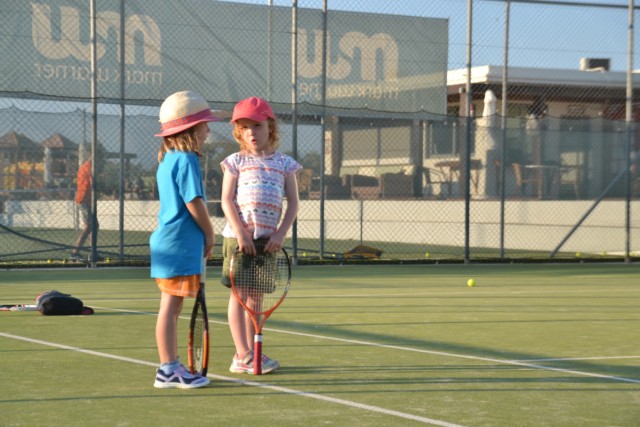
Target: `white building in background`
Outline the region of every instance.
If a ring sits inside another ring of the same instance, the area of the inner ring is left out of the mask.
[[[609,71],[607,65],[595,68],[577,69],[548,69],[542,68],[508,67],[508,88],[509,116],[513,117],[520,110],[524,115],[528,107],[542,96],[548,105],[548,115],[557,118],[589,118],[602,117],[608,119],[624,119],[624,105],[626,98],[627,72]],[[471,83],[476,116],[481,115],[485,90],[491,89],[497,96],[497,113],[501,114],[503,66],[485,65],[471,68]],[[464,92],[467,82],[467,69],[449,70],[447,77],[447,88],[449,111],[456,111],[462,105],[459,98],[464,98]],[[640,70],[633,75],[633,88],[640,88]],[[640,94],[635,93],[634,100],[637,104],[640,100]],[[637,120],[640,116],[640,108],[635,112]]]
[[[508,68],[506,131],[502,133],[503,67],[490,65],[472,67],[470,80],[472,96],[471,114],[475,125],[471,159],[478,168],[471,173],[473,183],[472,196],[489,197],[498,195],[500,164],[499,144],[506,135],[507,193],[542,198],[595,198],[626,164],[626,100],[627,72],[610,72],[608,60],[584,59],[576,70],[515,67]],[[447,163],[461,157],[465,136],[462,130],[467,119],[461,119],[445,137],[434,137],[426,143],[424,166],[443,173],[451,181],[451,172],[446,170]],[[448,116],[464,116],[466,112],[468,69],[449,70],[447,80]],[[634,93],[633,121],[640,121],[640,94]],[[519,177],[512,169],[512,163],[523,164],[530,177]],[[528,179],[529,189],[520,192],[519,178]],[[640,87],[640,73],[633,75],[633,87]],[[495,103],[485,103],[486,94],[495,95]],[[640,140],[636,133],[633,138],[636,151]],[[487,106],[495,110],[495,115],[485,110]],[[447,191],[451,191],[452,183],[448,183]]]

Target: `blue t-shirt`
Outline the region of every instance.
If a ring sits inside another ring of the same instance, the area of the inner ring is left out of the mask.
[[[187,153],[179,151],[172,151],[166,153],[158,168],[156,176],[160,201],[160,210],[158,216],[158,227],[152,234],[150,238],[151,268],[151,278],[168,278],[187,275],[199,274],[202,268],[204,245],[204,233],[195,221],[185,205],[200,196],[206,202],[198,156],[194,153]]]

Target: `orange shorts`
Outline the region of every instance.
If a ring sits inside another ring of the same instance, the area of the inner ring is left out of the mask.
[[[196,274],[195,275],[185,276],[178,276],[170,278],[156,278],[157,285],[162,292],[176,296],[187,297],[191,297],[195,298],[200,287],[200,275]]]

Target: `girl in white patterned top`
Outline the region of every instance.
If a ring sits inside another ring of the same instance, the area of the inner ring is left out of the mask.
[[[245,254],[256,255],[255,239],[266,239],[264,250],[268,252],[276,252],[280,250],[297,214],[299,202],[297,182],[297,172],[303,167],[292,158],[276,151],[279,144],[279,133],[274,113],[266,101],[256,97],[252,97],[239,102],[235,107],[231,121],[234,125],[233,135],[240,146],[240,151],[227,157],[221,164],[224,175],[223,179],[221,203],[227,222],[222,232],[224,260],[222,282],[225,286],[230,287],[229,269],[230,259],[236,246]],[[254,327],[250,319],[234,296],[230,295],[228,310],[228,320],[236,351],[229,371],[235,373],[252,373]],[[279,362],[262,355],[262,374],[271,372],[279,367]],[[283,214],[283,198],[288,200]]]

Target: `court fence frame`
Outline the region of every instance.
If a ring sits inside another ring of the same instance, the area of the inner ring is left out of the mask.
[[[640,157],[640,97],[634,89],[639,77],[634,70],[634,18],[640,7],[632,0],[627,5],[521,0],[467,0],[465,53],[434,74],[447,80],[441,88],[447,102],[429,104],[433,110],[385,110],[382,106],[412,90],[394,92],[379,78],[390,70],[372,62],[376,83],[360,86],[331,84],[328,77],[337,73],[329,35],[338,31],[332,24],[354,12],[330,10],[325,0],[320,8],[242,5],[266,18],[263,26],[270,43],[265,55],[267,89],[246,88],[270,100],[280,121],[284,149],[305,167],[299,177],[301,197],[300,213],[289,239],[295,262],[485,262],[582,260],[634,262],[640,255]],[[81,97],[55,95],[53,78],[50,92],[42,93],[23,88],[0,85],[0,119],[0,238],[7,243],[0,253],[0,264],[46,265],[65,259],[81,226],[73,199],[75,175],[83,157],[93,159],[92,234],[82,254],[90,266],[150,261],[145,245],[155,225],[158,208],[154,163],[141,153],[154,154],[155,147],[142,149],[136,141],[149,141],[157,122],[157,109],[163,98],[129,99],[125,89],[133,82],[121,79],[119,96],[98,96],[104,74],[94,54],[107,44],[103,26],[117,14],[120,76],[134,77],[124,66],[134,59],[127,56],[128,25],[133,25],[133,12],[120,0],[118,13],[96,11],[95,0],[73,2],[80,17],[90,20],[91,65],[86,76],[91,90]],[[510,55],[523,52],[508,41],[513,32],[527,29],[510,24],[514,9],[532,8],[541,15],[551,10],[569,8],[587,15],[598,9],[615,15],[619,27],[626,25],[626,72],[609,72],[609,63],[585,59],[585,73],[597,65],[600,74],[589,74],[590,82],[575,88],[576,81],[540,89],[517,80],[518,65],[512,65]],[[202,163],[210,212],[217,231],[222,229],[219,161],[236,149],[226,124],[213,124],[214,137],[203,154]],[[478,82],[473,60],[476,51],[483,52],[489,29],[475,30],[474,13],[493,11],[504,24],[500,78]],[[314,16],[315,42],[323,72],[315,84],[302,83],[301,64],[299,37],[307,37],[306,14]],[[272,75],[283,40],[291,44],[289,76]],[[368,95],[378,108],[335,104],[350,91]],[[221,97],[209,100],[213,109],[229,111],[237,99]],[[374,36],[358,49],[389,54]],[[370,14],[392,31],[393,6],[383,14]],[[32,15],[55,21],[56,13],[36,4]],[[425,13],[415,21],[444,25],[446,20]],[[291,101],[287,102],[277,88],[289,84]],[[301,101],[301,93],[316,92],[316,102]],[[424,97],[433,89],[424,80],[418,94]],[[51,34],[65,33],[65,17],[61,15],[61,28],[52,27]],[[586,113],[604,98],[598,117]],[[8,32],[2,41],[8,46],[17,36]],[[354,251],[358,246],[380,249],[371,253]],[[553,116],[560,104],[569,112],[563,116]],[[443,11],[452,6],[432,0]],[[56,50],[56,45],[42,44],[38,48]],[[228,2],[212,2],[224,11]],[[398,17],[399,22],[412,22],[413,17]],[[600,76],[607,84],[599,85],[593,76]],[[463,77],[456,86],[451,83],[456,75]],[[56,67],[38,72],[60,72]],[[443,50],[434,42],[434,53]],[[227,52],[241,60],[241,53]]]

